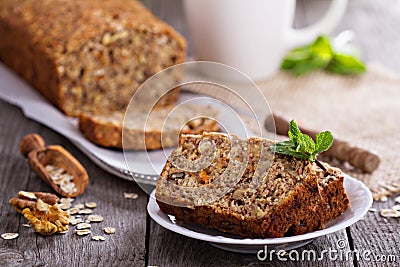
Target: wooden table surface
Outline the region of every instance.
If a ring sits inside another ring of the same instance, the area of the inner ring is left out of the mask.
[[[95,165],[64,137],[30,119],[25,118],[20,109],[0,100],[0,233],[17,232],[21,235],[15,240],[0,240],[0,266],[7,266],[208,266],[246,266],[269,265],[277,266],[290,265],[313,266],[318,264],[322,266],[399,266],[400,219],[382,218],[378,212],[369,212],[361,221],[339,232],[315,239],[312,243],[297,251],[313,250],[319,253],[326,249],[336,249],[337,243],[344,241],[347,246],[342,252],[349,251],[370,252],[369,260],[362,257],[331,261],[326,257],[319,261],[281,261],[275,255],[272,261],[258,261],[256,254],[239,254],[218,249],[204,242],[185,237],[162,228],[149,218],[146,211],[148,196],[133,182],[123,180],[104,171]],[[111,226],[117,229],[115,234],[106,236],[106,242],[92,242],[89,236],[83,237],[77,236],[71,231],[64,235],[42,236],[23,226],[25,219],[14,211],[8,203],[9,198],[15,196],[19,190],[36,191],[51,191],[50,187],[40,180],[29,168],[26,160],[20,155],[18,143],[25,134],[35,132],[43,136],[48,144],[61,144],[81,161],[86,168],[90,177],[90,183],[85,194],[76,199],[75,204],[94,200],[98,205],[95,211],[104,217],[104,221],[93,226],[93,234],[102,234],[102,227]],[[400,73],[400,29],[400,2],[395,0],[350,0],[348,12],[335,33],[351,28],[356,34],[356,43],[364,49],[364,60],[378,62]],[[181,31],[185,31],[178,0],[149,1],[144,1],[157,14],[168,21]],[[296,27],[301,27],[313,22],[324,12],[329,1],[303,0],[298,3],[297,10]],[[377,202],[372,205],[378,209],[394,206],[394,196],[387,202]],[[124,198],[123,192],[134,192],[139,194],[139,199],[133,200]]]

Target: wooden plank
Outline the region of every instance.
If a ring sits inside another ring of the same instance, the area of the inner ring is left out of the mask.
[[[326,252],[321,251],[336,250],[338,241],[349,244],[345,230],[326,236],[318,238],[311,243],[301,248],[294,252],[286,251],[292,256],[286,255],[285,260],[281,260],[275,255],[272,256],[272,262],[269,255],[265,261],[259,261],[256,253],[252,254],[244,254],[226,251],[215,247],[206,242],[197,240],[183,236],[165,229],[152,221],[150,226],[149,253],[149,257],[148,264],[158,266],[221,266],[231,265],[232,266],[254,266],[268,264],[275,266],[296,266],[300,262],[296,260],[304,258],[306,260],[301,262],[301,266],[313,266],[317,263],[322,266],[353,266],[353,260],[339,260],[345,259],[343,255],[349,250],[349,246],[339,250],[337,257],[338,261],[331,261]],[[308,251],[313,251],[317,257],[315,260],[308,260]],[[302,251],[307,250],[307,252]]]
[[[87,266],[107,266],[111,265],[126,266],[145,266],[146,205],[147,201],[147,196],[135,183],[115,177],[105,172],[96,166],[67,140],[56,133],[24,117],[17,108],[0,101],[0,123],[1,127],[0,136],[0,188],[1,192],[0,221],[0,232],[17,232],[21,235],[15,240],[0,240],[0,265],[12,265],[35,266],[39,265],[54,266],[76,265]],[[8,199],[16,195],[19,190],[46,191],[51,192],[51,188],[39,179],[29,168],[26,160],[19,154],[18,145],[20,139],[29,132],[37,132],[42,135],[48,144],[61,144],[79,160],[87,170],[90,178],[90,182],[86,192],[76,199],[74,203],[82,203],[93,201],[97,203],[94,213],[104,216],[104,221],[100,223],[92,223],[92,229],[93,235],[102,235],[106,237],[106,242],[96,242],[91,240],[90,236],[80,237],[74,234],[74,227],[65,235],[42,236],[35,233],[31,229],[21,226],[27,220],[14,211],[8,203]],[[139,194],[139,198],[135,200],[124,199],[123,192],[134,192]],[[107,226],[111,226],[117,229],[115,235],[105,235],[102,229]]]
[[[400,239],[400,234],[399,230],[400,223],[399,218],[385,218],[381,216],[379,212],[382,208],[390,208],[395,204],[393,196],[386,202],[374,202],[373,207],[377,209],[378,211],[370,212],[360,221],[351,227],[349,231],[350,237],[354,245],[354,250],[359,257],[357,261],[361,266],[380,266],[384,265],[389,266],[394,266],[400,262],[400,248],[398,243]]]
[[[35,245],[36,241],[36,237],[32,235],[28,235],[28,229],[23,227],[21,216],[12,209],[8,202],[9,198],[15,195],[18,191],[26,188],[29,182],[30,171],[25,160],[19,153],[18,142],[23,136],[23,132],[38,132],[41,126],[38,124],[27,124],[25,119],[19,113],[15,111],[15,107],[0,101],[0,196],[0,233],[11,232],[15,232],[20,233],[20,237],[14,240],[0,240],[0,264],[7,266],[16,266],[24,262],[29,265],[33,265],[38,251]],[[25,251],[19,248],[21,243],[30,244],[30,247]],[[20,238],[24,234],[24,239]]]

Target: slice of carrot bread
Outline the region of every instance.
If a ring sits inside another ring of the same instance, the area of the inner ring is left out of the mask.
[[[123,133],[124,135],[124,148],[137,150],[144,149],[151,150],[176,146],[179,139],[179,133],[188,133],[200,134],[206,131],[218,131],[219,127],[217,121],[211,118],[216,118],[218,112],[214,109],[210,107],[205,108],[201,106],[188,105],[182,106],[175,112],[173,106],[165,107],[161,107],[153,110],[150,114],[144,113],[126,116],[124,121],[125,112],[116,112],[106,115],[82,114],[79,119],[79,129],[87,139],[97,145],[119,149],[123,148]]]
[[[316,212],[311,213],[308,217],[308,222],[319,222],[323,225],[331,221],[340,215],[346,210],[349,205],[349,200],[343,185],[344,176],[341,170],[337,168],[331,167],[328,163],[323,163],[328,172],[325,172],[317,166],[314,166],[317,174],[318,180],[319,191],[321,195],[322,199],[321,208]],[[308,226],[304,223],[295,226],[291,229],[292,233],[305,233],[304,229]]]
[[[325,222],[340,214],[347,208],[347,204],[335,204],[339,200],[347,199],[339,171],[335,170],[328,178],[319,176],[321,171],[316,165],[306,160],[299,160],[292,157],[272,153],[269,148],[274,142],[269,140],[253,137],[245,140],[219,133],[205,133],[201,135],[182,135],[180,141],[180,145],[170,156],[158,180],[156,190],[156,196],[159,207],[163,212],[173,215],[179,220],[190,222],[217,229],[221,231],[253,238],[280,237],[301,234],[323,228]],[[333,194],[337,195],[335,200],[326,199]]]
[[[339,216],[349,205],[349,200],[346,194],[344,193],[345,191],[343,184],[344,178],[342,171],[340,169],[329,166],[329,164],[325,163],[324,164],[327,170],[328,175],[318,168],[317,174],[320,191],[323,198],[326,212],[324,217],[325,219],[325,223],[330,221]]]

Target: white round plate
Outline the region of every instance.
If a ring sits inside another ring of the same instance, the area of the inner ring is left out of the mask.
[[[212,229],[206,228],[196,224],[190,223],[176,224],[174,216],[168,215],[162,212],[159,208],[155,198],[155,191],[152,192],[147,208],[150,216],[155,221],[163,227],[172,231],[192,238],[209,242],[214,246],[223,249],[236,252],[247,253],[254,253],[264,248],[264,245],[268,245],[268,249],[283,250],[288,250],[300,247],[310,242],[315,238],[336,232],[345,228],[355,223],[365,215],[372,204],[373,201],[371,193],[367,187],[361,182],[345,174],[344,184],[350,203],[349,208],[341,215],[327,224],[325,229],[312,232],[305,234],[294,236],[278,238],[253,239],[245,238],[235,235],[225,233]]]

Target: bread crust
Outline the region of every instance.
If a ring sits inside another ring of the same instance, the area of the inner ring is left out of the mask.
[[[186,45],[182,36],[165,23],[157,18],[138,1],[66,0],[2,0],[0,4],[0,39],[0,60],[21,76],[64,113],[71,116],[77,116],[83,112],[102,113],[106,111],[121,110],[126,107],[132,95],[142,82],[155,73],[169,66],[185,61]],[[164,105],[172,104],[176,99],[176,92],[164,98]]]
[[[82,114],[79,118],[79,129],[86,138],[93,143],[100,146],[119,149],[138,150],[153,150],[162,148],[175,147],[178,143],[178,134],[200,134],[204,132],[214,132],[219,130],[219,126],[216,120],[208,119],[202,119],[200,124],[197,124],[191,127],[184,127],[179,130],[180,124],[176,127],[165,129],[163,133],[160,128],[156,128],[145,131],[141,129],[127,126],[124,131],[122,118],[123,119],[124,115],[119,113],[115,114],[112,113],[104,117],[109,118],[115,118],[115,120],[107,121],[99,119],[99,116],[95,116],[88,114]],[[170,107],[166,108],[158,108],[169,112]],[[216,111],[211,110],[210,114],[215,113],[216,115]],[[190,120],[188,125],[191,125]]]

